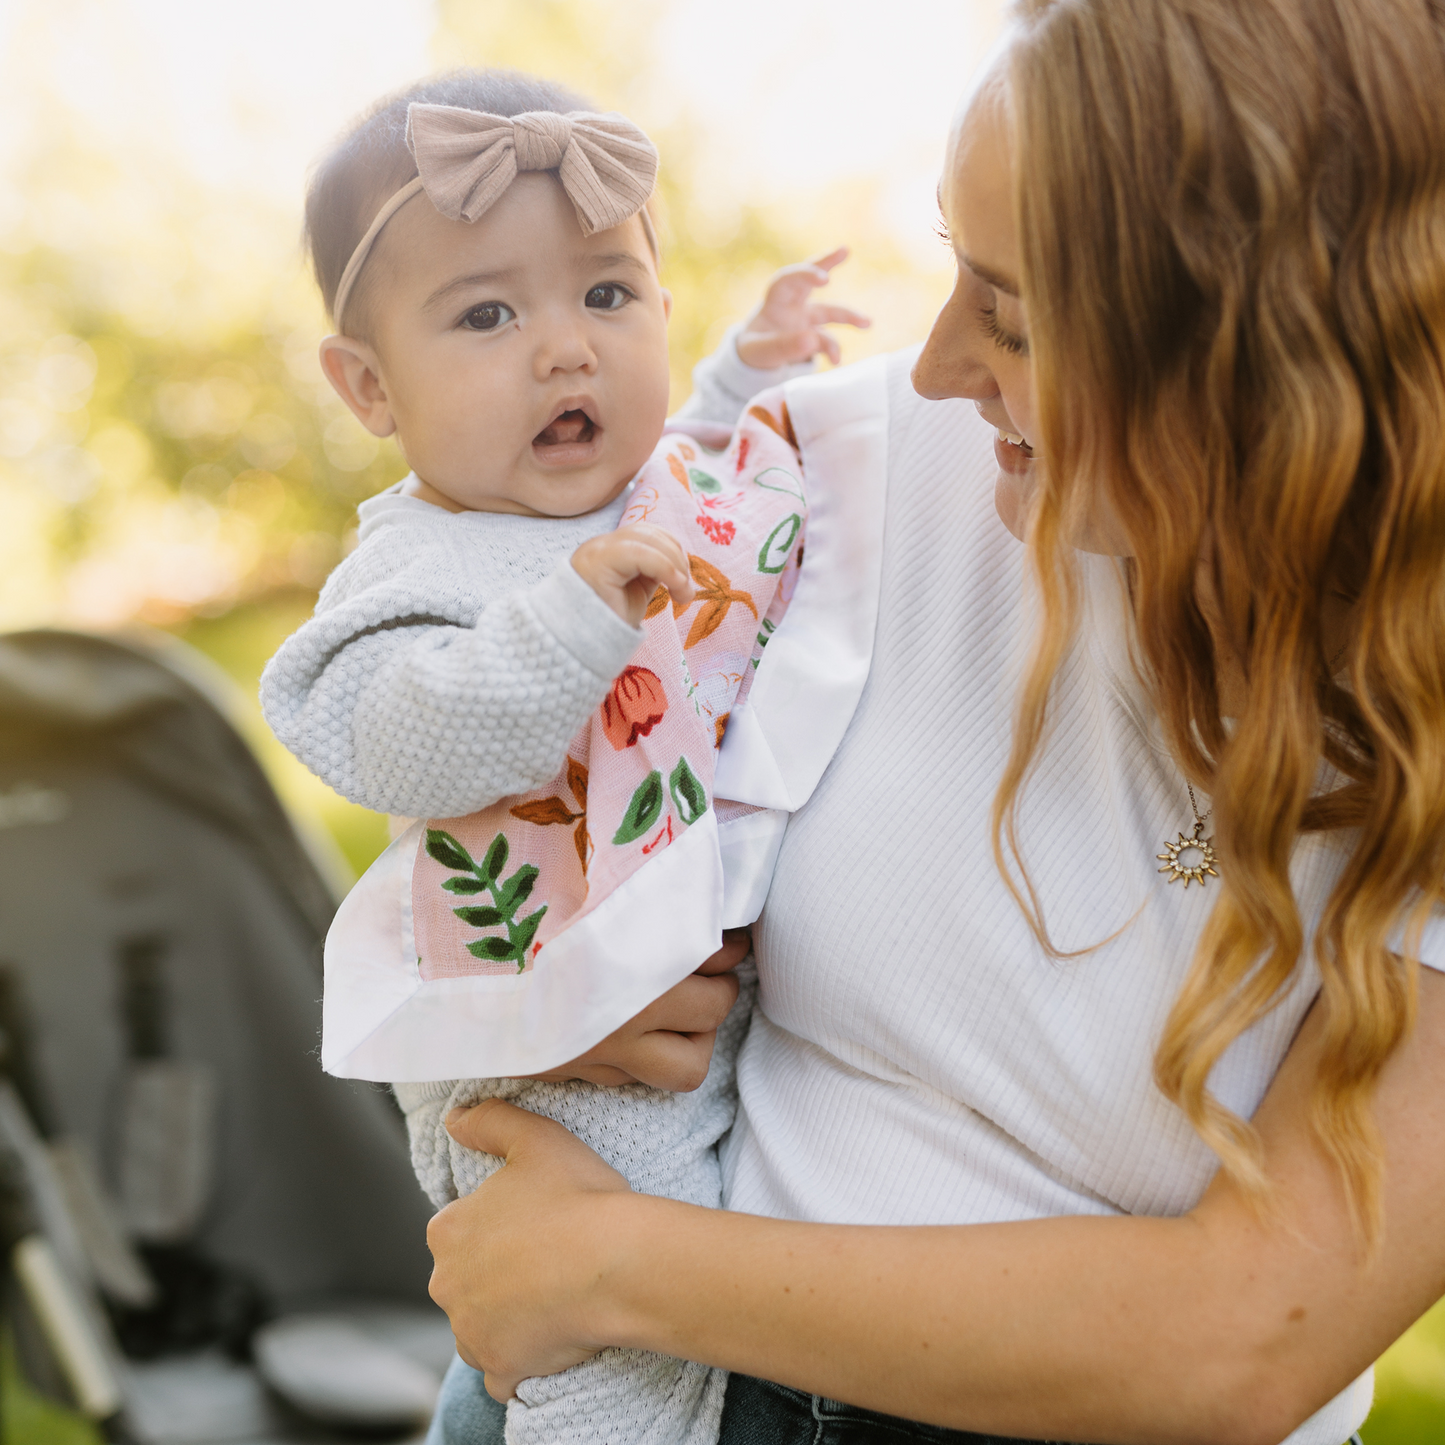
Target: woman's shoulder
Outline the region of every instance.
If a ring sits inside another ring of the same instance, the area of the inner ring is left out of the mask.
[[[784,390],[798,445],[806,456],[847,459],[847,470],[855,473],[871,463],[878,470],[880,481],[898,474],[914,479],[923,473],[991,482],[996,464],[993,453],[994,432],[970,401],[954,398],[935,400],[921,396],[912,386],[912,369],[921,348],[917,345],[788,382]]]

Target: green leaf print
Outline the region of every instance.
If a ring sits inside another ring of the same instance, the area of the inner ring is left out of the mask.
[[[801,481],[796,475],[780,467],[770,467],[758,473],[754,479],[755,484],[765,489],[783,493],[801,501],[805,499]]]
[[[766,574],[778,574],[784,569],[802,524],[801,515],[794,513],[779,523],[769,535],[759,552],[757,570]]]
[[[716,494],[722,491],[721,483],[710,474],[698,468],[688,468],[688,476],[691,484],[697,491],[710,495]]]
[[[469,925],[477,927],[494,927],[504,922],[504,915],[501,909],[491,906],[478,906],[453,909],[454,913]]]
[[[472,942],[467,945],[468,950],[474,957],[503,961],[511,960],[515,957],[513,945],[509,937],[489,936]]]
[[[653,770],[636,789],[630,801],[622,822],[612,840],[615,845],[623,845],[636,840],[655,824],[661,813],[664,795],[660,770]]]
[[[539,876],[539,869],[533,864],[522,864],[509,880],[499,881],[509,856],[509,843],[500,831],[490,843],[484,860],[479,866],[455,838],[441,830],[428,829],[426,841],[427,853],[444,866],[458,871],[463,875],[442,881],[441,888],[454,895],[474,895],[489,891],[494,903],[453,908],[454,914],[469,926],[481,928],[505,927],[507,933],[473,940],[465,946],[474,957],[498,961],[516,961],[519,973],[525,969],[528,951],[547,908],[546,904],[519,923],[515,920],[518,908],[530,897]]]
[[[545,907],[526,917],[517,925],[511,939],[523,956],[531,944],[538,927],[546,911]]]
[[[506,865],[509,855],[509,844],[504,834],[499,832],[494,839],[478,872],[479,876],[489,883],[496,881]]]
[[[444,890],[457,894],[469,895],[484,892],[487,888],[487,884],[477,877],[469,876],[463,876],[446,880],[441,884]]]
[[[688,827],[707,811],[708,801],[705,789],[692,770],[685,756],[680,758],[669,779],[669,787],[673,801],[682,822]]]
[[[539,869],[532,864],[522,866],[504,886],[497,897],[498,905],[510,914],[523,902],[529,898],[539,875]]]
[[[425,847],[427,854],[444,867],[460,871],[471,871],[475,866],[474,861],[464,847],[453,837],[445,831],[436,829],[427,829]]]

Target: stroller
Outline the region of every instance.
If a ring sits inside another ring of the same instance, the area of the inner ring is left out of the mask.
[[[322,942],[337,901],[195,656],[174,640],[115,639],[54,630],[0,635],[0,1258],[6,1266],[0,1345],[0,1442],[119,1438],[154,1445],[340,1439],[358,1425],[373,1439],[416,1436],[453,1347],[445,1320],[426,1299],[428,1204],[412,1179],[401,1118],[385,1091],[325,1077],[318,1062]],[[87,1421],[88,1438],[43,1423]]]

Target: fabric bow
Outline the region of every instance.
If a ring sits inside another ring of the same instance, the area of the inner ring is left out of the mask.
[[[408,106],[407,138],[424,191],[442,216],[472,222],[485,213],[507,189],[520,171],[555,170],[576,211],[584,236],[615,227],[639,212],[653,191],[658,165],[657,151],[643,131],[620,114],[525,112],[510,118],[454,106],[414,103]]]

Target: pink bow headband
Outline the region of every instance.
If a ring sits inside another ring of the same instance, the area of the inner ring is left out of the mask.
[[[408,106],[406,141],[417,163],[418,175],[385,202],[349,259],[339,282],[332,310],[337,330],[343,329],[344,307],[376,239],[395,212],[423,190],[443,217],[471,222],[483,215],[509,187],[519,172],[555,170],[576,212],[584,236],[609,229],[642,212],[650,244],[656,245],[643,208],[654,187],[658,163],[657,150],[642,130],[620,114],[525,112],[510,118],[453,106],[413,103]]]

